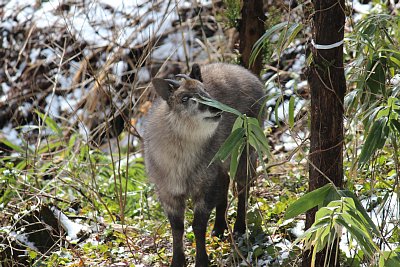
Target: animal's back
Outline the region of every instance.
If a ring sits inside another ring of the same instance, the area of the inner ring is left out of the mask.
[[[241,66],[224,63],[214,63],[201,67],[201,70],[204,84],[207,92],[214,98],[220,102],[238,110],[238,111],[251,117],[258,117],[264,100],[263,86],[257,77],[249,71]],[[222,138],[226,138],[229,134],[233,125],[236,116],[232,114],[224,113],[223,118],[215,135],[221,135]]]

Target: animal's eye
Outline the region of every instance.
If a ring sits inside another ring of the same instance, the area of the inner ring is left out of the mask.
[[[181,102],[184,103],[188,101],[190,97],[188,96],[184,96],[181,98]]]

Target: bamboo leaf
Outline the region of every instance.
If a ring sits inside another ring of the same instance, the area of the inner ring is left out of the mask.
[[[395,65],[398,65],[396,66],[400,68],[400,60],[395,57],[391,57],[389,58],[391,62],[395,63]]]
[[[37,110],[34,111],[38,114],[38,115],[45,123],[51,130],[59,136],[62,137],[62,131],[61,129],[53,119]]]
[[[244,137],[245,129],[243,128],[238,128],[230,134],[216,154],[211,161],[210,164],[214,162],[215,160],[219,159],[223,161],[225,161],[229,156],[232,152],[233,150],[238,144],[239,143],[243,142],[242,138]]]
[[[275,122],[278,126],[278,127],[282,126],[280,124],[278,110],[280,105],[282,101],[282,97],[279,97],[276,102],[275,104],[274,111]]]
[[[287,35],[288,35],[287,46],[294,41],[294,40],[297,35],[303,28],[303,24],[297,23],[293,23],[289,29]]]
[[[264,133],[258,123],[258,121],[257,120],[257,124],[249,123],[250,135],[254,135],[255,142],[258,144],[259,144],[259,149],[265,154],[269,156],[271,155],[269,146],[268,141]]]
[[[294,124],[294,117],[295,97],[293,96],[290,97],[289,106],[289,127],[292,128],[293,128]]]
[[[304,195],[297,200],[288,207],[284,217],[285,220],[292,218],[296,216],[309,210],[310,209],[322,204],[324,201],[326,197],[331,191],[335,191],[335,188],[329,183],[324,186],[317,189]]]
[[[248,135],[248,141],[252,147],[254,147],[258,156],[259,161],[263,163],[263,158],[262,154],[263,150],[260,145],[258,141],[253,133],[250,133],[249,137]]]
[[[386,83],[386,71],[384,63],[384,58],[375,58],[370,62],[368,70],[369,71],[369,75],[367,77],[366,84],[371,92],[374,94],[378,94],[381,93],[386,96],[386,91],[385,87]]]
[[[346,189],[347,190],[339,190],[339,195],[343,197],[348,197],[354,200],[355,207],[360,214],[362,215],[364,220],[367,221],[369,229],[372,230],[373,233],[378,236],[379,235],[379,231],[378,229],[372,220],[363,206],[355,194],[351,191]]]
[[[15,151],[21,153],[21,154],[25,153],[25,150],[19,146],[11,142],[6,139],[2,138],[4,139],[0,139],[0,142],[4,144]]]
[[[201,98],[194,98],[193,100],[203,104],[206,105],[214,107],[226,112],[234,114],[238,116],[239,116],[243,115],[238,111],[237,110],[226,105],[216,100],[204,97],[205,96],[198,96]]]
[[[381,118],[375,121],[372,126],[365,142],[361,151],[359,162],[361,167],[368,161],[375,152],[375,151],[383,146],[386,140],[385,135],[388,134],[388,131],[386,123],[387,121],[387,117],[381,117]]]
[[[51,142],[47,142],[42,144],[42,145],[38,151],[37,153],[40,154],[46,153],[51,151],[54,150],[55,150],[55,148],[61,147],[63,145],[63,141],[53,141]]]
[[[241,156],[245,146],[245,142],[243,140],[242,142],[238,142],[236,146],[234,147],[232,152],[231,154],[230,171],[230,175],[231,179],[233,179],[235,178],[239,162]]]
[[[272,27],[266,31],[263,35],[253,46],[250,57],[250,65],[252,65],[258,56],[262,49],[265,42],[269,40],[269,39],[275,32],[279,31],[288,26],[288,22],[284,22],[277,24]]]
[[[242,116],[239,116],[235,121],[232,128],[232,132],[237,129],[239,128],[243,128],[244,126],[244,120]]]
[[[400,266],[400,252],[398,251],[383,251],[382,255],[380,257],[379,262],[379,266],[382,267],[396,267]]]
[[[366,240],[365,236],[365,232],[361,230],[353,225],[349,224],[342,218],[338,218],[337,221],[339,224],[346,228],[349,233],[356,239],[361,248],[367,255],[371,257],[372,256],[374,251],[373,246],[371,246],[371,243]]]
[[[391,120],[390,123],[392,126],[392,128],[396,129],[399,135],[400,133],[400,122],[397,120]]]

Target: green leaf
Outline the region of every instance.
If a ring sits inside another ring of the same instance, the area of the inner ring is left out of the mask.
[[[327,196],[327,195],[331,193],[331,191],[336,191],[333,185],[329,183],[328,184],[304,195],[297,200],[289,206],[285,214],[284,218],[285,220],[293,218],[298,215],[307,211],[310,209],[322,204]]]
[[[6,139],[0,139],[0,142],[4,144],[15,151],[21,153],[21,154],[25,153],[25,150],[17,145],[11,142]]]
[[[37,152],[39,154],[47,153],[53,150],[57,150],[54,148],[58,148],[62,146],[63,145],[63,141],[53,141],[51,142],[46,142],[42,143],[41,147],[40,148]]]
[[[356,89],[350,92],[345,96],[344,105],[348,112],[352,110],[355,106],[359,95],[360,95],[360,90],[358,89]]]
[[[383,253],[380,257],[379,262],[379,266],[382,267],[396,267],[400,266],[400,252],[392,251],[383,251]]]
[[[370,159],[377,149],[378,149],[382,148],[386,140],[386,139],[388,132],[388,126],[386,125],[387,121],[387,117],[381,117],[381,118],[375,121],[372,126],[365,142],[361,151],[359,162],[361,167]]]
[[[45,123],[51,130],[59,136],[62,137],[62,131],[61,129],[53,119],[37,110],[34,111],[38,114],[38,115]]]
[[[244,137],[245,129],[243,128],[238,128],[230,134],[223,144],[214,157],[211,161],[210,164],[212,163],[217,159],[224,161],[229,157],[233,150],[238,144],[239,143],[243,142],[242,138]]]
[[[347,229],[347,230],[361,248],[363,252],[371,258],[380,250],[374,242],[370,229],[368,228],[368,224],[356,207],[356,203],[351,197],[342,197],[339,199],[331,202],[325,207],[320,208],[317,212],[315,217],[315,221],[311,227],[300,237],[295,241],[298,242],[304,239],[305,243],[305,248],[310,248],[314,245],[313,254],[321,250],[333,241],[338,234],[341,234],[339,225]]]
[[[235,178],[239,162],[241,156],[245,146],[245,142],[243,139],[242,141],[237,143],[237,144],[233,149],[231,154],[230,171],[230,175],[231,179],[233,179]]]
[[[38,256],[38,252],[32,249],[28,248],[28,253],[29,259],[33,260],[34,259]]]
[[[278,127],[282,126],[280,124],[278,110],[283,98],[282,97],[278,97],[276,103],[275,102],[274,112],[275,122],[278,126]]]
[[[253,46],[252,51],[250,57],[250,65],[252,65],[258,56],[262,49],[265,42],[269,40],[269,39],[275,32],[279,31],[288,26],[288,22],[283,22],[276,25],[275,25],[266,31],[263,35]]]
[[[390,108],[389,107],[385,107],[381,109],[380,109],[376,116],[376,119],[378,119],[382,117],[386,117],[388,116],[390,112]]]
[[[294,117],[295,97],[293,95],[290,97],[289,106],[289,127],[292,129],[294,125]]]
[[[69,156],[76,143],[76,140],[78,135],[76,134],[72,134],[68,143],[67,152],[66,150],[66,155]]]
[[[244,120],[243,116],[239,116],[235,121],[232,128],[232,132],[237,129],[239,128],[243,128],[244,126]]]
[[[355,207],[360,214],[361,214],[363,218],[368,224],[369,229],[372,230],[373,233],[378,236],[380,234],[378,229],[372,220],[363,206],[355,194],[351,191],[347,189],[343,190],[339,190],[339,195],[343,197],[348,197],[354,200]]]
[[[278,54],[279,54],[289,46],[293,41],[299,32],[302,30],[303,26],[302,24],[297,23],[293,23],[287,31],[282,31],[281,37],[278,42],[277,44],[278,48]]]
[[[298,33],[303,29],[303,24],[299,23],[293,23],[289,29],[287,34],[288,36],[287,45],[288,45],[293,42]]]
[[[339,224],[346,228],[349,233],[357,240],[357,242],[365,253],[370,257],[373,255],[374,249],[370,242],[369,243],[365,236],[365,232],[358,228],[353,225],[349,224],[342,218],[338,218],[337,220],[338,224]]]
[[[249,137],[248,135],[248,141],[252,147],[254,147],[258,156],[259,161],[262,163],[263,167],[265,167],[262,154],[263,150],[260,145],[259,141],[258,141],[253,133],[250,133]]]
[[[254,136],[254,139],[262,153],[267,154],[265,155],[270,156],[270,150],[269,146],[268,141],[264,133],[258,123],[257,121],[257,124],[250,123],[248,124],[250,132],[250,135]]]
[[[371,23],[372,24],[368,24],[368,26],[362,30],[362,33],[366,35],[369,35],[370,36],[375,34],[376,32],[376,25]]]
[[[213,107],[217,108],[223,111],[234,114],[238,116],[239,116],[243,115],[238,111],[237,110],[226,105],[216,100],[204,97],[205,96],[198,96],[201,98],[193,98],[194,101]]]
[[[397,120],[391,120],[390,123],[393,127],[392,128],[396,129],[399,135],[400,133],[400,122]]]
[[[386,71],[384,62],[384,58],[378,58],[380,59],[375,59],[370,62],[368,69],[369,74],[368,75],[366,80],[366,84],[371,92],[374,94],[381,94],[386,95]]]
[[[395,57],[391,57],[389,58],[391,62],[395,63],[395,66],[396,64],[399,69],[400,67],[400,60]]]
[[[15,168],[19,170],[24,170],[28,164],[28,160],[30,159],[25,159],[23,160],[17,164]]]

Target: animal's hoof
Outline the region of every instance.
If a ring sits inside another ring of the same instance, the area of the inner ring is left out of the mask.
[[[224,237],[224,229],[220,230],[222,229],[214,229],[211,233],[212,236],[215,236],[221,239],[225,238]]]
[[[244,234],[246,230],[246,225],[244,224],[239,223],[235,223],[234,228],[234,233],[236,236],[240,236]]]
[[[173,255],[173,257],[172,262],[170,266],[173,267],[185,267],[186,265],[185,257],[183,253],[177,253]]]

